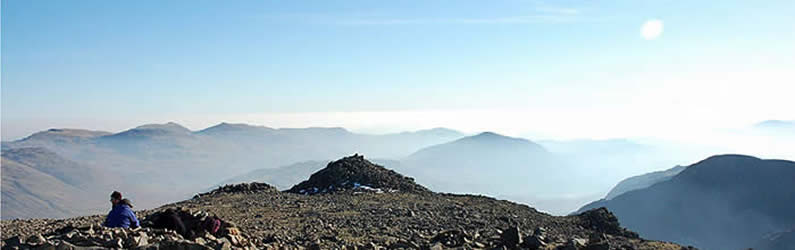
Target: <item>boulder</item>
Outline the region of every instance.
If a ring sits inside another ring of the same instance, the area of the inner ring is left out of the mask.
[[[582,221],[581,225],[585,228],[598,232],[622,236],[629,238],[639,238],[638,234],[621,227],[616,216],[604,207],[589,210],[576,216]]]
[[[501,237],[502,244],[510,248],[514,248],[522,243],[522,235],[519,228],[517,227],[510,227],[502,232]]]

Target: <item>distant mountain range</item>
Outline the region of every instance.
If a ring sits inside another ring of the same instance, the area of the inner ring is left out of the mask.
[[[388,168],[413,175],[420,184],[445,192],[487,194],[526,203],[543,210],[557,214],[566,214],[585,203],[603,195],[603,193],[595,195],[587,193],[600,189],[608,189],[608,185],[595,185],[592,176],[601,170],[598,164],[588,164],[578,165],[579,161],[574,161],[566,158],[579,158],[595,161],[613,156],[616,163],[620,158],[616,154],[632,155],[632,152],[646,152],[646,147],[623,140],[576,142],[555,142],[561,147],[576,147],[577,151],[550,152],[540,145],[526,139],[509,137],[490,132],[484,132],[479,134],[424,148],[407,157],[394,160],[378,159],[374,161]],[[205,190],[224,184],[257,181],[269,183],[282,190],[289,188],[313,172],[323,167],[329,161],[306,161],[275,168],[262,168],[231,178]],[[587,154],[592,156],[589,159],[582,156]]]
[[[387,167],[416,176],[418,182],[441,191],[481,193],[523,202],[554,214],[567,214],[586,202],[603,196],[613,184],[631,174],[642,172],[642,166],[659,165],[645,159],[666,159],[673,162],[676,157],[661,157],[654,148],[624,140],[562,141],[544,141],[542,145],[526,139],[509,137],[490,132],[469,136],[453,130],[441,128],[381,135],[356,134],[341,128],[273,128],[243,124],[222,123],[199,131],[192,131],[176,123],[143,125],[117,133],[71,129],[50,129],[16,141],[2,143],[2,149],[41,148],[86,168],[88,175],[99,173],[110,183],[101,187],[93,182],[82,182],[83,188],[101,191],[96,198],[102,201],[112,189],[126,192],[139,207],[147,208],[171,201],[183,199],[223,184],[247,181],[265,181],[281,189],[289,188],[332,159],[355,153],[364,155]],[[41,216],[59,217],[42,211]],[[21,192],[15,195],[41,195]],[[85,214],[84,210],[77,209],[76,213]]]
[[[2,142],[3,156],[3,178],[3,218],[32,217],[57,217],[88,214],[89,210],[77,204],[85,202],[66,194],[80,193],[82,197],[101,201],[99,206],[106,210],[106,198],[111,191],[117,190],[128,193],[138,207],[149,208],[166,202],[183,199],[225,180],[259,169],[268,169],[312,160],[331,159],[356,152],[375,157],[400,158],[425,147],[461,138],[465,135],[457,131],[441,128],[382,135],[372,135],[352,133],[342,128],[292,128],[276,129],[251,125],[222,123],[200,131],[192,131],[176,123],[142,125],[119,133],[73,129],[52,129],[40,132],[16,141]],[[62,193],[64,198],[48,197],[52,193],[45,183],[51,183],[49,187],[72,191]],[[40,207],[39,203],[53,200],[58,202]],[[77,190],[93,191],[88,194]],[[53,178],[59,181],[44,181]]]
[[[783,130],[787,130],[793,132],[795,132],[795,121],[772,120],[771,120],[767,120],[756,124],[754,127],[758,129],[764,129]]]
[[[740,155],[720,155],[711,157],[692,165],[688,166],[672,177],[665,177],[673,171],[680,171],[677,167],[668,171],[649,175],[644,185],[651,185],[620,194],[608,200],[601,200],[583,207],[580,211],[601,207],[606,207],[618,217],[621,224],[647,238],[675,242],[686,245],[692,245],[704,249],[742,249],[755,246],[759,249],[783,249],[778,247],[792,237],[790,232],[795,226],[795,162],[782,160],[764,160],[753,157]]]

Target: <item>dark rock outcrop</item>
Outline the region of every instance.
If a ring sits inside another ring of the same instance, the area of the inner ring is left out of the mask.
[[[311,175],[309,179],[298,184],[289,189],[287,192],[300,194],[310,194],[329,193],[348,190],[354,190],[378,192],[396,192],[425,193],[430,192],[427,188],[415,183],[413,178],[404,176],[394,171],[375,164],[365,159],[360,155],[354,155],[330,163],[323,169]]]
[[[639,238],[638,234],[621,227],[616,216],[604,207],[590,210],[577,215],[582,221],[582,226],[595,231],[598,232],[622,236],[630,238]]]
[[[198,198],[203,196],[220,194],[223,193],[245,193],[247,194],[261,192],[280,192],[276,188],[270,185],[265,183],[255,182],[247,183],[233,184],[225,185],[209,192],[198,194],[193,198]]]

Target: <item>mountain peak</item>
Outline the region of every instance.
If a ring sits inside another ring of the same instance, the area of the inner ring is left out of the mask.
[[[765,168],[771,171],[786,170],[774,166],[783,165],[790,165],[795,164],[791,161],[777,160],[765,160],[751,156],[735,154],[725,154],[712,156],[696,163],[686,168],[674,178],[685,179],[692,182],[725,182],[727,183],[737,181],[733,179],[736,176],[743,176],[748,177],[761,174],[757,171],[761,168]]]
[[[177,132],[177,131],[184,132],[189,132],[191,131],[187,128],[177,123],[173,122],[167,122],[169,123],[159,124],[147,124],[136,127],[135,129],[144,130],[165,130]]]
[[[314,132],[323,132],[344,133],[350,133],[348,130],[342,127],[307,127],[305,128],[279,128],[279,130],[284,131],[295,131]]]
[[[721,155],[717,155],[711,156],[702,161],[703,162],[720,161],[733,161],[740,160],[757,161],[762,159],[755,157],[746,155],[736,154],[723,154]]]
[[[52,128],[45,131],[38,132],[31,135],[22,140],[36,139],[61,138],[87,139],[107,135],[112,133],[101,131],[96,131],[80,129],[68,129]]]
[[[492,132],[487,131],[476,135],[473,137],[480,138],[491,138],[508,137]]]
[[[348,190],[362,190],[395,192],[394,191],[417,193],[420,192],[430,192],[426,188],[415,183],[413,178],[406,177],[394,171],[375,164],[365,159],[362,155],[355,154],[329,163],[327,167],[311,175],[309,179],[294,186],[286,192],[305,194],[329,193]]]
[[[767,120],[758,123],[754,126],[759,127],[784,127],[795,126],[795,121],[775,120]]]
[[[122,138],[143,138],[155,136],[155,137],[162,136],[189,136],[192,132],[188,128],[184,127],[179,124],[173,122],[169,122],[164,124],[147,124],[136,127],[116,134],[106,136],[103,138],[113,138],[117,139]]]
[[[494,132],[490,132],[486,131],[488,132],[483,132],[476,135],[462,138],[451,143],[482,143],[491,144],[495,146],[527,146],[535,148],[542,151],[547,151],[543,147],[529,140],[522,138],[505,136]]]
[[[464,134],[456,130],[451,129],[442,127],[437,127],[435,128],[425,129],[413,131],[409,131],[398,133],[401,134],[408,134],[427,135],[448,136],[463,136]]]
[[[256,126],[243,123],[231,123],[223,122],[216,125],[209,127],[197,132],[198,133],[218,133],[231,132],[250,131],[267,130],[269,131],[274,129],[268,127],[262,126]]]

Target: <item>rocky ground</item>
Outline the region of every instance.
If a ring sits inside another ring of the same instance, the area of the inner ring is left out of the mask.
[[[579,215],[558,217],[539,212],[527,206],[482,196],[443,194],[426,191],[409,192],[362,189],[354,187],[310,195],[276,191],[262,183],[226,187],[153,210],[136,212],[142,218],[169,208],[178,208],[188,211],[202,211],[217,216],[230,224],[226,227],[238,229],[234,237],[200,237],[196,239],[184,239],[166,230],[159,232],[149,230],[147,237],[161,239],[156,241],[159,249],[243,248],[248,247],[263,249],[277,248],[350,249],[445,249],[449,248],[476,249],[512,248],[533,249],[684,249],[676,244],[639,239],[636,234],[620,227],[616,218],[606,209],[592,210]],[[77,228],[99,223],[104,219],[101,215],[60,220],[43,219],[2,221],[2,236],[5,249],[14,244],[30,241],[65,241],[66,228]],[[415,187],[407,183],[390,183],[395,187]],[[138,245],[122,240],[121,247],[133,247]],[[329,184],[316,180],[309,182],[321,186]],[[344,181],[364,183],[364,179],[350,179]],[[128,235],[140,236],[139,232],[124,232]],[[403,181],[412,181],[397,175]],[[366,183],[377,187],[379,183]],[[360,160],[344,158],[351,162]],[[235,239],[239,244],[231,244]],[[101,245],[106,247],[119,245]]]

